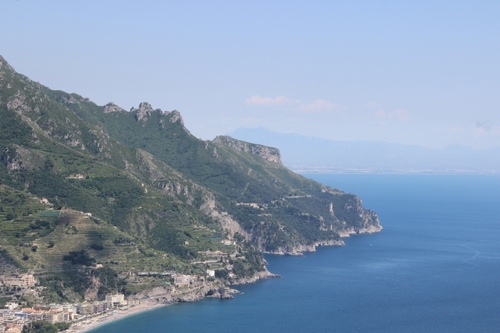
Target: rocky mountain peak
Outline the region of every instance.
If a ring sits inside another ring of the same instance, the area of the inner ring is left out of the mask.
[[[142,112],[152,112],[153,110],[152,105],[146,102],[141,102],[139,105],[139,111]]]
[[[163,111],[160,109],[153,109],[151,105],[152,104],[150,104],[146,102],[141,102],[138,109],[134,107],[131,108],[130,112],[136,112],[136,120],[138,121],[142,120],[147,121],[153,112],[159,112],[161,116],[162,115],[167,115],[171,113],[167,111]],[[175,122],[178,118],[174,121],[171,120],[171,122]],[[180,117],[180,113],[178,116]]]
[[[181,125],[184,125],[183,119],[179,111],[175,110],[174,109],[171,113],[170,111],[170,116],[169,120],[171,123],[175,123],[175,122],[179,121]]]
[[[145,102],[141,102],[138,109],[133,107],[132,107],[130,111],[133,112],[137,112],[136,116],[136,120],[139,121],[143,119],[145,120],[143,121],[147,121],[149,116],[151,116],[151,113],[154,111],[152,107],[149,103]]]
[[[10,71],[15,72],[14,68],[10,66],[6,60],[0,55],[0,69],[2,72],[5,71]]]
[[[0,55],[0,80],[2,80],[3,79],[5,74],[9,75],[16,72],[15,71],[14,68],[10,66],[6,60]]]
[[[265,160],[269,162],[277,163],[281,164],[281,157],[279,149],[262,145],[249,143],[235,139],[229,136],[217,136],[213,141],[214,143],[219,144],[223,144],[237,151],[244,152],[249,152],[259,156]]]
[[[112,102],[108,102],[104,107],[104,113],[120,112],[125,111],[124,109]]]

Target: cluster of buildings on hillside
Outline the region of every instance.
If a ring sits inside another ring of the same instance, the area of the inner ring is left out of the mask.
[[[11,301],[7,302],[4,309],[0,309],[0,333],[17,333],[22,331],[23,326],[32,322],[42,320],[53,324],[62,322],[73,323],[101,314],[112,309],[117,309],[124,310],[128,309],[128,305],[123,294],[113,294],[107,295],[103,301],[87,302],[79,304],[70,304],[62,305],[58,304],[44,305],[39,304],[32,307],[23,307],[19,303],[19,295],[36,294],[37,290],[44,287],[37,286],[38,282],[31,272],[26,273],[12,273],[7,276],[0,276],[0,298],[12,297]],[[181,291],[187,288],[196,288],[203,284],[203,279],[196,275],[190,275],[180,274],[173,272],[166,272],[147,271],[137,273],[137,277],[155,277],[162,278],[169,277],[168,281],[164,281],[164,287],[168,287],[171,292]],[[207,277],[215,277],[215,269],[209,269],[205,272]],[[138,304],[136,300],[132,300],[131,307]]]
[[[11,287],[18,288],[29,288],[35,286],[36,282],[36,280],[31,272],[24,274],[16,274],[8,276],[0,276],[0,281],[2,282],[3,286],[13,288]]]
[[[107,295],[104,301],[88,302],[77,304],[59,305],[61,304],[41,305],[36,305],[30,308],[19,308],[17,304],[7,303],[7,309],[0,310],[0,333],[21,332],[23,326],[31,322],[36,321],[43,320],[53,324],[61,322],[76,322],[94,315],[100,314],[111,309],[127,309],[127,302],[123,294]]]

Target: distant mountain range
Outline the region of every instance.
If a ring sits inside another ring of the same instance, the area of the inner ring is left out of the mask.
[[[500,173],[500,147],[483,150],[475,149],[458,145],[453,145],[443,149],[432,149],[419,146],[407,145],[384,142],[354,141],[335,141],[314,137],[291,134],[277,133],[265,128],[239,128],[228,134],[240,140],[257,143],[280,148],[283,163],[295,172],[304,173],[310,172],[357,173]]]

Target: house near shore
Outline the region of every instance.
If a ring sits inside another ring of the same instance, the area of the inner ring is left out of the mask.
[[[122,294],[112,294],[106,296],[106,301],[114,306],[123,306],[127,305],[127,301],[124,299],[124,295]]]

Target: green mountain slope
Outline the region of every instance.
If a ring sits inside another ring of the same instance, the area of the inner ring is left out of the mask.
[[[227,137],[218,137],[212,141],[204,141],[197,139],[184,127],[181,116],[177,111],[169,112],[154,110],[146,103],[141,103],[138,109],[105,113],[96,113],[102,124],[112,136],[132,147],[144,149],[193,180],[211,190],[224,210],[230,214],[244,230],[245,235],[263,251],[277,253],[289,253],[300,252],[304,248],[339,240],[339,234],[377,230],[379,227],[376,215],[362,209],[359,199],[353,195],[326,188],[317,183],[295,174],[283,166],[277,149],[240,141]]]
[[[332,189],[293,173],[283,166],[277,149],[235,140],[229,137],[218,137],[212,141],[200,141],[185,129],[180,112],[155,110],[146,102],[128,112],[111,103],[101,107],[78,95],[52,90],[16,72],[0,56],[0,241],[2,261],[13,263],[21,270],[33,270],[42,277],[56,275],[63,282],[47,289],[60,298],[86,297],[96,276],[115,276],[153,270],[171,271],[204,275],[207,268],[214,268],[206,263],[208,253],[219,251],[230,254],[230,266],[216,266],[218,281],[238,282],[267,270],[260,252],[283,253],[298,253],[311,250],[318,245],[342,244],[340,237],[350,233],[375,232],[381,229],[377,215],[364,209],[356,196]],[[110,283],[99,283],[103,290],[122,288],[138,291],[130,281],[109,278]],[[81,281],[70,273],[85,268],[87,278]]]

